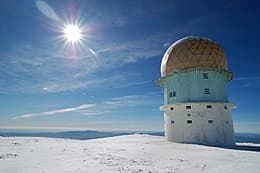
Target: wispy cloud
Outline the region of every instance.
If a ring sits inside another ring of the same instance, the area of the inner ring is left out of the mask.
[[[164,43],[163,46],[165,47],[169,47],[170,45],[170,43]]]
[[[149,105],[158,104],[158,98],[154,97],[156,96],[146,95],[128,95],[124,96],[112,98],[102,103],[106,109],[115,109],[125,107],[131,107],[142,106]]]
[[[145,95],[129,95],[118,97],[114,97],[98,103],[92,104],[83,104],[78,106],[48,111],[36,113],[30,113],[16,116],[11,119],[13,120],[31,118],[35,117],[44,116],[56,115],[64,113],[73,112],[75,112],[84,115],[102,115],[107,113],[111,113],[119,111],[123,108],[136,107],[143,106],[141,107],[147,106],[156,105],[160,104],[160,100],[155,93],[149,93]]]
[[[259,86],[260,76],[248,76],[246,77],[242,77],[234,78],[234,81],[236,81],[240,83],[240,85],[238,85],[242,88],[256,87],[258,88]]]
[[[242,77],[234,78],[234,80],[238,81],[242,81],[255,80],[260,80],[260,76],[250,76],[248,77]]]
[[[113,82],[117,80],[120,80],[122,76],[120,75],[115,75],[107,78],[93,79],[89,79],[85,81],[86,80],[73,80],[69,82],[68,81],[59,83],[53,82],[49,82],[49,84],[45,85],[42,89],[48,92],[57,92],[71,90],[79,89],[83,88],[96,87],[99,85],[101,85],[108,82]]]
[[[17,116],[12,118],[14,120],[18,119],[29,118],[37,116],[37,114],[32,114],[34,113],[30,114],[25,114]]]
[[[127,87],[136,86],[147,84],[152,84],[152,81],[148,80],[146,80],[144,81],[135,82],[129,83],[122,83],[117,85],[116,87],[121,88]]]
[[[74,57],[76,59],[70,59],[72,58],[57,47],[50,47],[41,45],[36,47],[31,45],[18,45],[17,49],[13,49],[1,54],[2,57],[0,61],[0,90],[10,92],[41,92],[43,88],[47,89],[46,85],[52,84],[56,84],[61,86],[65,86],[76,82],[84,81],[85,82],[89,80],[85,79],[88,75],[96,71],[98,67],[99,60],[93,56],[93,54],[89,52],[82,53]],[[81,77],[77,76],[81,73]]]
[[[41,116],[46,116],[58,114],[63,113],[71,112],[75,112],[85,110],[85,111],[92,108],[96,106],[97,105],[91,104],[83,104],[83,105],[61,109],[49,111],[37,113],[25,114],[16,116],[12,118],[14,120],[28,118],[36,117]]]
[[[37,0],[36,2],[36,6],[39,10],[41,12],[47,17],[58,22],[59,22],[63,21],[61,19],[53,9],[45,2],[41,0]]]
[[[97,105],[91,104],[85,104],[75,107],[68,108],[51,111],[46,112],[42,113],[46,115],[51,115],[59,113],[72,112],[78,111],[79,110],[83,110],[95,107]]]

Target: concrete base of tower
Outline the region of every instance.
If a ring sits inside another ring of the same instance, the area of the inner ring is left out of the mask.
[[[160,107],[160,110],[164,111],[164,127],[166,140],[168,141],[184,143],[192,143],[209,145],[226,146],[230,146],[235,145],[234,131],[232,117],[232,110],[235,106],[230,103],[202,102],[187,102],[185,103],[179,103],[164,105]]]

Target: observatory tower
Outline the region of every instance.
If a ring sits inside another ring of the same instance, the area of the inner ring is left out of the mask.
[[[227,70],[227,60],[223,50],[218,44],[207,38],[195,37],[186,37],[177,41],[168,48],[163,57],[161,64],[161,77],[158,84],[164,88],[164,105],[160,107],[160,111],[164,111],[164,127],[166,140],[171,141],[185,143],[194,143],[210,145],[234,145],[235,143],[232,116],[232,110],[236,105],[229,103],[228,99],[226,86],[228,82],[232,80],[232,73]]]

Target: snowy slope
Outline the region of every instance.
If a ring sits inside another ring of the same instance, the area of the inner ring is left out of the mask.
[[[51,138],[23,137],[0,137],[0,173],[51,173],[83,173],[87,172],[91,173],[102,172],[108,173],[121,172],[163,172],[161,173],[172,172],[260,172],[260,152],[234,150],[188,144],[181,144],[165,142],[163,137],[146,135],[139,135],[131,135],[89,140],[55,139]]]

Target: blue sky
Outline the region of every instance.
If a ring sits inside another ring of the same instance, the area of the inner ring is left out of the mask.
[[[153,85],[153,80],[160,78],[160,63],[163,55],[169,45],[180,38],[191,35],[208,37],[219,43],[224,48],[228,61],[229,70],[234,72],[234,79],[229,85],[229,101],[238,105],[233,114],[235,132],[245,132],[260,133],[260,113],[259,108],[260,92],[259,45],[260,29],[258,3],[257,1],[236,0],[204,1],[180,0],[160,1],[133,0],[129,1],[110,0],[88,1],[60,1],[45,1],[35,0],[20,1],[0,1],[0,19],[1,23],[0,34],[0,129],[65,130],[91,129],[96,130],[150,130],[155,131],[163,129],[163,113],[159,111],[159,106],[163,104],[162,89]],[[61,27],[65,22],[78,21],[84,28],[85,38],[80,46],[73,48],[67,45],[61,37]]]

